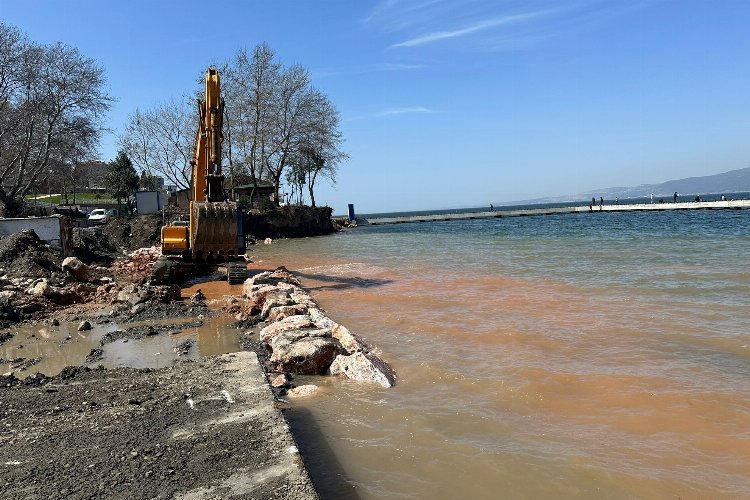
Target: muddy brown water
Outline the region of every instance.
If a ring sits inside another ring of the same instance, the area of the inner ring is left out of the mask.
[[[96,324],[89,331],[77,331],[79,322],[62,322],[58,327],[47,325],[26,325],[9,330],[17,334],[0,347],[0,373],[12,371],[20,378],[39,372],[50,376],[58,373],[67,366],[86,365],[86,357],[94,348],[101,348],[103,352],[102,360],[93,362],[90,366],[101,364],[106,367],[126,366],[137,368],[157,368],[169,366],[178,358],[187,359],[239,351],[238,337],[242,332],[229,326],[230,318],[207,318],[202,326],[189,326],[181,329],[179,325],[193,319]],[[182,329],[179,333],[150,336],[140,339],[122,339],[100,346],[100,341],[106,333],[127,328],[160,324],[176,326],[175,330]],[[179,357],[174,347],[187,340],[193,343],[186,355]]]
[[[318,397],[291,402],[306,413],[326,442],[309,452],[334,456],[348,485],[363,499],[441,498],[746,498],[750,489],[750,308],[750,278],[744,260],[720,249],[705,253],[703,241],[668,243],[634,234],[625,244],[604,242],[585,256],[576,238],[536,242],[510,236],[488,243],[468,232],[460,242],[427,225],[421,228],[349,232],[326,238],[276,242],[251,249],[260,266],[284,265],[299,275],[329,316],[368,339],[394,367],[400,380],[392,390],[330,378],[313,381],[323,387]]]

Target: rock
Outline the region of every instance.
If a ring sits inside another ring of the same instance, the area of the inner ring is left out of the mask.
[[[147,290],[142,290],[132,284],[128,285],[118,292],[116,301],[122,303],[128,303],[132,306],[142,302],[146,302],[149,298],[149,294]]]
[[[136,315],[146,310],[146,305],[143,303],[138,303],[131,308],[130,311],[131,314]]]
[[[266,295],[260,313],[260,318],[263,319],[267,318],[271,310],[274,308],[294,305],[294,301],[283,291],[279,291],[278,293]]]
[[[39,282],[30,290],[30,294],[39,297],[45,297],[51,295],[52,291],[52,287],[51,287],[46,279],[44,279]]]
[[[278,293],[279,289],[274,285],[254,285],[247,280],[243,286],[243,295],[253,301],[262,305],[262,303],[267,295],[273,293]]]
[[[88,267],[76,257],[66,257],[62,263],[62,269],[75,278],[80,281],[86,281],[88,278]]]
[[[51,326],[55,326],[55,327],[60,325],[59,319],[55,318],[51,320]]]
[[[340,355],[336,357],[330,366],[329,373],[333,375],[343,374],[352,380],[375,383],[387,388],[392,387],[395,383],[396,379],[395,374],[389,365],[375,355],[361,352],[357,352],[350,355]]]
[[[13,290],[2,290],[4,291],[0,291],[0,298],[7,300],[10,300],[17,299],[20,295],[17,291]]]
[[[271,382],[271,386],[275,388],[285,388],[290,386],[290,382],[289,377],[285,374],[278,374]]]
[[[283,332],[273,338],[270,344],[272,351],[280,351],[288,348],[293,343],[305,338],[311,338],[315,337],[322,338],[332,338],[330,330],[322,329],[303,329],[299,330],[292,330]]]
[[[307,313],[307,308],[300,305],[286,305],[284,306],[277,306],[269,308],[266,318],[268,322],[275,322],[280,321],[290,316],[299,315],[303,315]]]
[[[196,304],[205,303],[206,297],[199,288],[190,298],[191,303]]]
[[[84,331],[91,330],[92,327],[90,322],[87,320],[83,320],[78,326],[77,330],[80,331]]]
[[[173,349],[175,353],[176,352],[178,356],[183,356],[188,354],[194,342],[191,339],[187,339],[177,344]]]
[[[315,395],[319,391],[319,387],[312,384],[308,384],[304,385],[290,389],[287,393],[287,397],[292,398],[298,398],[309,397]]]
[[[260,332],[260,336],[261,340],[269,344],[274,337],[286,331],[297,330],[307,328],[311,328],[315,326],[310,317],[306,315],[298,315],[296,316],[290,316],[278,322],[269,325],[263,328]]]
[[[340,343],[336,339],[321,337],[306,337],[274,350],[269,361],[274,370],[291,373],[312,375],[326,373],[329,367],[335,358],[341,351]]]
[[[164,303],[170,303],[174,301],[181,300],[181,290],[179,286],[175,284],[171,285],[151,286],[149,287],[150,293],[150,299],[148,300]]]
[[[336,324],[331,330],[333,337],[339,340],[343,348],[349,353],[353,353],[361,351],[370,352],[370,346],[359,336],[351,332],[344,326]]]
[[[245,281],[245,287],[255,285],[260,285],[264,284],[277,285],[281,282],[287,283],[301,287],[301,284],[297,278],[285,268],[282,266],[273,271],[267,271],[259,273]]]
[[[331,329],[337,325],[334,321],[329,318],[325,313],[316,306],[308,307],[308,314],[312,320],[318,328],[326,328]]]

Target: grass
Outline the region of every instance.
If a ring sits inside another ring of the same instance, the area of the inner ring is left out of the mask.
[[[115,199],[107,195],[99,195],[92,193],[76,193],[75,200],[77,205],[86,204],[115,204],[118,202]],[[46,194],[38,194],[36,195],[37,204],[46,204],[59,205],[65,201],[65,197],[60,194],[53,194],[50,196]],[[33,195],[27,195],[25,198],[26,201],[31,202],[35,199]],[[68,202],[72,204],[73,202],[73,198],[72,194],[68,194]]]

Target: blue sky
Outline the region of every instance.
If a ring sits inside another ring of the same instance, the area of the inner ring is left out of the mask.
[[[336,186],[320,185],[315,200],[345,214],[347,203],[354,203],[359,213],[484,205],[718,173],[750,165],[750,0],[544,1],[383,0],[379,1],[188,1],[0,0],[0,19],[21,29],[33,40],[46,43],[61,41],[77,48],[106,67],[110,93],[118,100],[110,113],[108,126],[113,130],[100,145],[103,160],[115,158],[117,137],[135,107],[147,108],[195,90],[197,80],[209,64],[227,61],[238,49],[267,41],[284,64],[300,63],[311,71],[314,85],[324,91],[339,108],[349,161],[341,165]]]

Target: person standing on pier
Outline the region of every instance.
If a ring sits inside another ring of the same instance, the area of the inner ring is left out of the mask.
[[[652,192],[651,197],[651,204],[655,203],[654,202],[654,195]]]
[[[677,201],[678,195],[676,191],[675,191],[673,195],[673,202],[676,203]]]
[[[600,210],[603,205],[603,197],[600,197],[600,204],[599,202]]]

